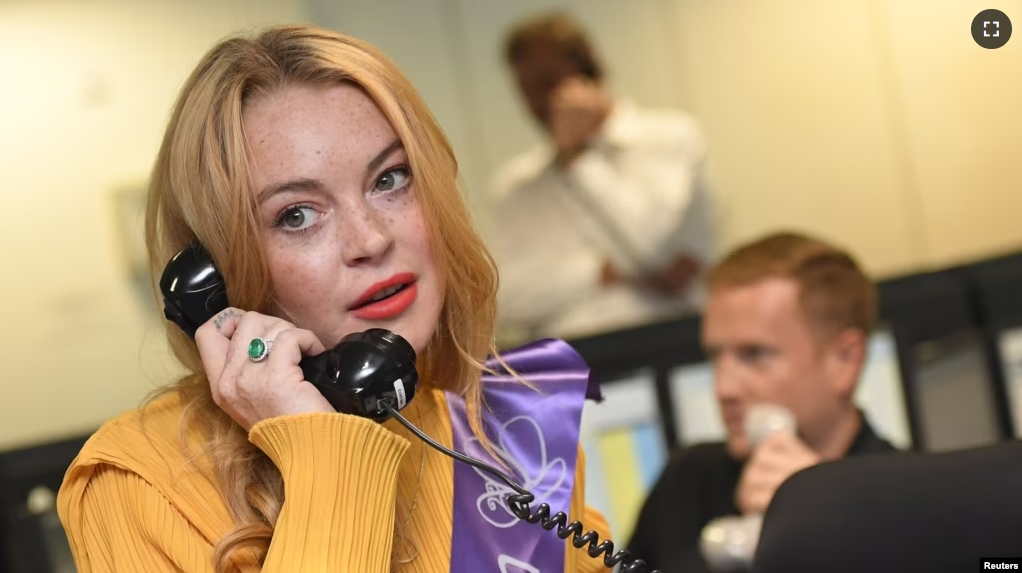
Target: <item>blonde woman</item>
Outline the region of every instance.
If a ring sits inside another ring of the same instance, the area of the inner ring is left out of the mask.
[[[80,571],[198,572],[275,571],[335,571],[348,573],[553,570],[600,571],[605,565],[538,526],[507,518],[506,508],[471,476],[461,479],[454,463],[391,420],[383,424],[335,411],[313,385],[304,380],[299,359],[329,349],[347,334],[380,326],[402,335],[416,350],[421,386],[403,414],[445,446],[480,444],[516,463],[513,454],[531,455],[567,440],[572,455],[538,460],[541,476],[520,476],[558,509],[607,537],[602,516],[585,508],[576,409],[521,431],[508,425],[495,429],[526,436],[517,450],[484,430],[483,361],[492,354],[497,273],[472,224],[456,185],[457,165],[447,140],[410,84],[384,55],[359,40],[312,27],[284,26],[222,41],[204,57],[180,93],[154,168],[149,193],[147,243],[155,277],[174,254],[193,241],[203,245],[224,275],[231,306],[198,328],[193,340],[168,322],[172,351],[191,373],[141,407],[103,425],[68,470],[58,508]],[[253,360],[246,350],[255,338],[274,341],[265,359]],[[528,439],[545,440],[540,449],[528,446]]]

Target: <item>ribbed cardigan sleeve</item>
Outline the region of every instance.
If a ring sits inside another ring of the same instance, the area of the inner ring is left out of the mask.
[[[280,417],[262,421],[252,428],[249,437],[279,467],[285,484],[285,499],[263,567],[252,571],[344,571],[354,573],[382,573],[389,572],[398,468],[409,445],[408,441],[370,420],[347,415],[323,413]],[[212,572],[213,546],[154,485],[128,469],[101,464],[78,479],[66,481],[59,509],[80,573],[113,571],[180,572]]]

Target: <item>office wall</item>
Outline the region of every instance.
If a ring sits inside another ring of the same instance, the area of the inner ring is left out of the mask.
[[[116,191],[141,186],[154,159],[175,93],[204,51],[218,38],[236,29],[271,21],[304,19],[304,5],[280,0],[140,2],[97,0],[89,2],[0,2],[0,211],[6,215],[0,229],[2,282],[0,348],[0,447],[27,444],[93,429],[102,420],[134,406],[151,388],[172,378],[175,370],[163,346],[162,328],[143,293],[130,283],[115,202]]]
[[[979,49],[968,34],[967,25],[982,9],[997,8],[1008,14],[1016,27],[1022,24],[1022,0],[988,2],[975,0],[928,2],[922,0],[889,2],[872,1],[882,6],[887,25],[881,30],[888,45],[891,91],[903,101],[896,129],[904,131],[905,169],[912,177],[905,191],[916,194],[913,204],[922,228],[920,233],[927,261],[939,265],[970,258],[994,251],[1016,248],[1022,243],[1022,231],[1016,214],[1022,212],[1022,164],[1017,160],[1022,132],[1022,73],[1022,36],[1013,36],[1005,46],[996,50]]]

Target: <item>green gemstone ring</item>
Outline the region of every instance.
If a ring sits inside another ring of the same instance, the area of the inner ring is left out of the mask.
[[[272,347],[273,341],[258,337],[260,338],[255,338],[249,343],[248,350],[248,356],[253,362],[257,362],[261,361],[267,357]]]

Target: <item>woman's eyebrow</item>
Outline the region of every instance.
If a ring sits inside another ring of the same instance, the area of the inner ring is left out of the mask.
[[[275,194],[288,191],[317,190],[322,188],[323,184],[318,179],[302,178],[298,178],[293,180],[272,184],[264,188],[258,195],[258,202],[262,203]],[[370,174],[375,171],[392,155],[403,148],[403,144],[399,139],[395,139],[376,155],[367,165],[367,173]]]
[[[393,154],[399,150],[403,149],[403,144],[399,139],[395,139],[374,157],[367,165],[367,174],[370,174],[375,171]]]
[[[300,178],[284,182],[273,184],[266,187],[258,194],[258,201],[260,204],[268,199],[275,194],[288,191],[315,190],[321,189],[323,185],[318,179]]]

